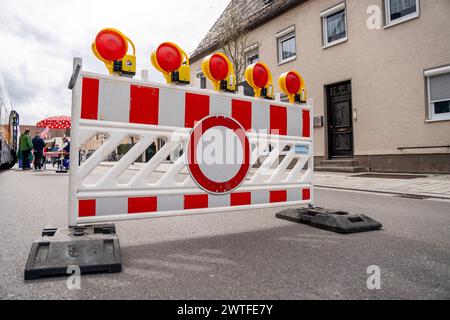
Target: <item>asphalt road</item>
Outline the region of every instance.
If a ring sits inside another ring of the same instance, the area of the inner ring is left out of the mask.
[[[450,202],[446,201],[405,199],[387,195],[326,190],[316,190],[317,205],[366,214],[383,223],[384,227],[382,231],[348,235],[341,235],[276,219],[274,209],[124,222],[117,223],[124,269],[122,273],[82,276],[80,290],[67,290],[66,278],[45,279],[28,282],[23,281],[23,272],[32,243],[46,225],[64,226],[68,222],[66,213],[68,179],[67,175],[12,171],[0,172],[0,299],[265,299],[450,299]],[[372,264],[381,268],[381,290],[368,290],[366,270]]]

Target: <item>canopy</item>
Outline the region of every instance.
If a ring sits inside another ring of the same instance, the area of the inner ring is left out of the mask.
[[[41,121],[36,124],[36,126],[40,128],[59,129],[67,129],[71,127],[71,120],[70,116],[56,116],[54,117],[50,117]]]

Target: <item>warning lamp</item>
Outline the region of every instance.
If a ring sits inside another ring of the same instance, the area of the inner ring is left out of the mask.
[[[189,58],[187,54],[180,47],[174,43],[170,42],[164,42],[152,53],[151,57],[151,61],[154,67],[163,74],[167,82],[167,83],[190,84],[190,75]]]
[[[306,96],[306,92],[303,79],[299,73],[295,71],[291,71],[282,74],[279,79],[279,84],[280,88],[288,97],[290,103],[301,102],[305,103],[307,98]]]
[[[202,65],[202,70],[206,77],[213,82],[214,90],[219,91],[224,91],[235,92],[236,88],[235,78],[236,78],[233,66],[229,60],[224,54],[220,53],[215,53],[208,56],[203,60]]]
[[[273,99],[274,93],[272,82],[272,75],[267,65],[261,62],[258,62],[249,66],[248,66],[245,72],[245,77],[248,84],[253,88],[255,93],[254,97],[262,97],[268,99]]]
[[[100,31],[92,44],[92,50],[95,56],[103,62],[104,62],[110,74],[116,73],[122,76],[133,77],[136,73],[136,58],[135,54],[136,50],[132,41],[117,29],[107,28]],[[133,51],[132,55],[128,55],[128,43],[131,44]]]

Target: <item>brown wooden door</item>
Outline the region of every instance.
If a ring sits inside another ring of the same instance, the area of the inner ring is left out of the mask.
[[[354,156],[353,143],[352,105],[351,96],[351,83],[348,82],[327,86],[328,106],[328,138],[329,154],[330,158],[350,158]]]

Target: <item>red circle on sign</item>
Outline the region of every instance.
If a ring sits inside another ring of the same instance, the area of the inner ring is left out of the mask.
[[[120,60],[126,55],[127,51],[127,44],[125,38],[117,32],[113,30],[104,30],[99,32],[96,38],[95,43],[98,52],[100,56],[104,59],[108,61],[113,61]]]
[[[180,52],[178,48],[172,44],[168,43],[162,43],[158,48],[156,52],[157,61],[162,70],[166,72],[171,72],[175,71],[179,69],[182,63],[182,57]]]
[[[213,78],[218,81],[222,80],[226,78],[229,72],[229,69],[228,64],[226,60],[223,56],[216,54],[215,54],[210,58],[209,65],[210,71]]]
[[[298,75],[290,71],[286,77],[286,85],[287,91],[291,94],[295,94],[299,92],[301,85],[301,80],[298,76]]]
[[[254,66],[253,71],[253,81],[257,88],[264,88],[267,84],[269,76],[268,71],[262,64],[258,63]]]
[[[220,115],[214,115],[206,118],[199,122],[192,131],[188,140],[187,147],[187,162],[189,171],[193,179],[199,187],[209,193],[216,194],[222,194],[231,192],[237,188],[242,184],[246,177],[250,167],[250,144],[244,129],[238,122],[231,118]],[[214,127],[224,127],[233,131],[236,135],[241,144],[243,151],[243,161],[236,175],[227,181],[221,182],[213,181],[205,175],[200,167],[196,152],[198,143],[205,132]]]

